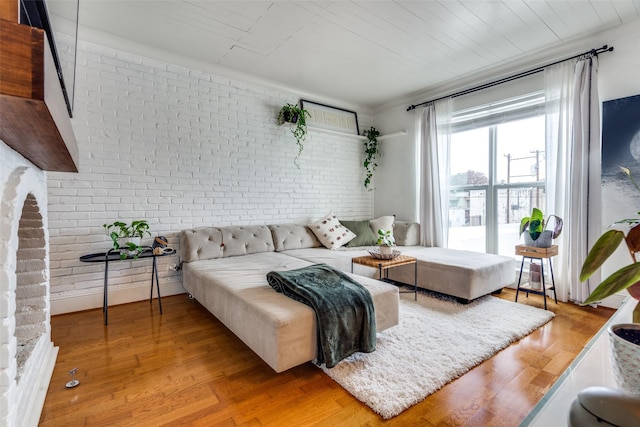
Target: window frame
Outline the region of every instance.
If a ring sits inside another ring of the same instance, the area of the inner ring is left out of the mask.
[[[497,174],[498,125],[509,122],[532,118],[545,115],[544,91],[536,91],[515,98],[479,107],[469,108],[453,113],[451,124],[451,141],[454,134],[477,128],[488,127],[489,158],[488,179],[487,184],[456,185],[449,185],[448,200],[451,200],[451,193],[463,191],[484,190],[486,195],[485,208],[485,253],[499,253],[499,232],[498,195],[501,190],[510,190],[526,188],[540,188],[546,191],[547,185],[547,175],[543,180],[512,183],[497,183]],[[451,171],[451,163],[447,166]]]

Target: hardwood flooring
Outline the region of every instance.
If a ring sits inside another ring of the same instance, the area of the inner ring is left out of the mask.
[[[101,309],[55,316],[51,320],[53,342],[60,350],[40,421],[41,426],[105,426],[128,425],[144,426],[181,425],[208,426],[378,426],[516,426],[520,423],[593,335],[613,315],[613,310],[549,302],[549,308],[557,315],[551,322],[500,352],[493,357],[391,420],[385,421],[310,363],[277,374],[196,301],[183,294],[163,298],[164,315],[159,315],[157,303],[145,301],[109,307],[109,326],[103,326]],[[81,385],[67,390],[64,385],[71,379],[68,373],[74,367],[80,369],[76,375]],[[542,297],[533,295],[528,298],[521,294],[519,302],[542,308]],[[499,297],[513,301],[516,292],[506,289]]]

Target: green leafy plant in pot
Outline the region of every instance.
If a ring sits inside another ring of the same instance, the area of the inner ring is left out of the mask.
[[[364,144],[365,152],[365,159],[363,165],[366,171],[366,175],[364,183],[364,188],[371,192],[373,189],[369,187],[371,185],[371,181],[373,177],[373,173],[378,165],[375,162],[376,157],[379,152],[378,149],[378,143],[377,139],[381,133],[372,126],[369,130],[365,130],[363,135],[368,139]]]
[[[292,123],[296,125],[290,128],[298,146],[298,153],[294,160],[295,165],[299,168],[298,159],[302,152],[304,147],[303,143],[306,138],[307,130],[306,119],[311,117],[310,113],[305,109],[298,105],[287,103],[280,110],[278,116],[278,124],[281,125],[285,123]]]
[[[555,215],[550,215],[545,222],[544,215],[541,210],[533,207],[531,216],[522,218],[519,231],[521,237],[524,234],[526,246],[538,247],[543,248],[550,247],[553,239],[557,238],[561,233],[563,226],[563,220],[559,217]],[[555,220],[555,226],[553,230],[546,230],[546,227],[552,218]]]
[[[640,300],[640,263],[637,258],[640,253],[640,218],[631,218],[617,221],[613,224],[625,224],[630,227],[626,234],[622,230],[614,229],[608,230],[598,239],[589,252],[582,267],[579,281],[585,281],[602,266],[615,251],[624,240],[631,258],[632,263],[616,271],[598,285],[584,302],[583,305],[595,304],[607,297],[626,289],[633,298]],[[637,303],[633,312],[632,323],[611,325],[608,330],[611,344],[610,356],[614,373],[618,386],[626,391],[636,395],[640,395],[640,377],[637,371],[637,367],[640,363],[640,303]],[[636,189],[640,190],[628,168],[621,167],[622,171],[629,177]]]
[[[378,229],[377,234],[378,238],[376,243],[380,246],[380,254],[385,255],[391,255],[393,252],[393,248],[395,245],[395,240],[390,230]]]
[[[135,220],[130,224],[120,221],[116,221],[110,224],[102,224],[112,241],[114,250],[120,250],[120,259],[123,260],[129,255],[136,259],[143,250],[140,244],[142,238],[152,234],[148,231],[149,226],[146,220]]]

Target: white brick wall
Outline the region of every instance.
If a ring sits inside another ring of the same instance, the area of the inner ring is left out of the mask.
[[[276,125],[277,112],[285,102],[298,102],[299,96],[172,65],[80,41],[78,47],[75,104],[73,125],[80,149],[80,174],[48,173],[52,312],[56,313],[101,306],[103,265],[78,262],[79,255],[108,250],[110,243],[101,226],[106,222],[147,218],[153,235],[165,235],[176,248],[179,230],[198,226],[296,222],[303,223],[318,218],[332,210],[344,219],[369,218],[372,212],[372,193],[364,190],[363,145],[359,139],[313,132],[308,135],[298,170],[293,162],[298,149],[288,127]],[[110,300],[116,303],[147,298],[151,266],[147,260],[110,265]],[[168,271],[168,264],[178,262],[174,256],[160,260],[161,287],[170,293],[180,290],[180,274]],[[359,114],[361,130],[371,126],[371,116]],[[85,299],[79,304],[68,302],[81,297]]]

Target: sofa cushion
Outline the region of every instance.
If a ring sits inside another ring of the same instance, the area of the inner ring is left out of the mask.
[[[361,276],[372,278],[379,278],[379,269],[352,263],[352,258],[370,255],[365,247],[345,247],[335,250],[328,250],[324,247],[314,248],[298,249],[281,252],[283,254],[305,260],[315,264],[320,263],[324,263],[342,271],[348,272],[352,272]]]
[[[393,226],[395,218],[394,216],[383,216],[376,219],[372,219],[370,222],[371,230],[372,228],[373,233],[378,234],[378,230],[381,229],[387,231],[391,231],[393,236]]]
[[[268,225],[269,229],[271,230],[275,251],[278,252],[286,250],[301,249],[318,247],[322,246],[315,235],[307,226],[292,224],[282,224],[280,225]]]
[[[356,236],[353,240],[349,241],[346,246],[350,247],[359,246],[371,246],[377,244],[377,236],[373,232],[370,226],[370,220],[362,220],[360,221],[340,221],[340,223],[355,234]]]
[[[310,228],[324,246],[330,249],[336,249],[344,245],[357,236],[344,226],[342,226],[337,217],[332,211],[331,213],[318,221],[312,224]]]
[[[420,224],[416,223],[401,221],[395,221],[393,227],[393,234],[397,245],[402,246],[415,246],[420,244]]]
[[[222,233],[223,253],[224,257],[244,255],[262,252],[270,252],[274,251],[274,247],[272,235],[270,229],[265,225],[253,225],[251,226],[235,226],[223,227],[220,229]]]
[[[186,262],[219,258],[223,256],[222,235],[221,229],[216,227],[201,227],[182,231],[180,235],[180,247],[181,259]]]

